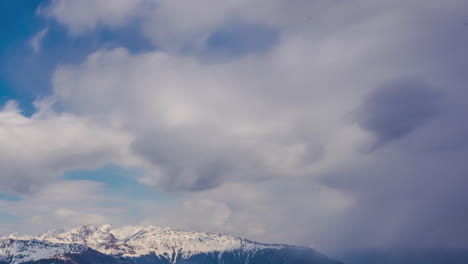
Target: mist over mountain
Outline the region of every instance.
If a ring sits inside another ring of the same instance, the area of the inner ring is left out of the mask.
[[[357,250],[339,253],[335,256],[347,264],[463,264],[467,263],[468,257],[468,249],[452,249],[434,248],[432,249],[389,249]]]

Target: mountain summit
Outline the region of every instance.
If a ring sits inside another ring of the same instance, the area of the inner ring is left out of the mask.
[[[98,226],[85,225],[67,230],[53,230],[37,236],[26,236],[12,235],[5,237],[0,237],[0,264],[18,264],[22,263],[47,264],[81,264],[88,263],[111,264],[170,264],[174,263],[193,264],[288,264],[338,264],[341,263],[325,256],[310,248],[275,244],[263,244],[233,236],[209,233],[183,231],[171,228],[130,226],[115,228],[109,225]]]

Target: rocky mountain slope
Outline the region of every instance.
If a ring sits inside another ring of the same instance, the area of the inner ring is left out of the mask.
[[[48,264],[73,263],[77,264],[88,263],[108,264],[112,263],[145,264],[171,264],[175,263],[190,264],[287,264],[337,264],[341,263],[321,254],[310,248],[271,244],[263,244],[232,236],[208,233],[182,231],[177,229],[156,227],[152,226],[146,227],[129,226],[118,228],[114,228],[109,225],[98,226],[84,225],[70,230],[53,230],[37,236],[26,236],[12,235],[5,237],[0,237],[0,264],[16,264],[25,263]]]

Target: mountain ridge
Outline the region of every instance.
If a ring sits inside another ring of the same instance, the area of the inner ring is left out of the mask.
[[[292,260],[300,259],[300,263],[340,263],[321,254],[310,248],[276,244],[264,244],[233,236],[221,234],[188,231],[154,226],[130,226],[115,228],[109,225],[96,226],[88,225],[83,225],[72,229],[52,230],[36,236],[22,236],[15,234],[0,238],[0,263],[17,264],[30,262],[53,263],[59,262],[81,264],[72,259],[86,259],[86,263],[90,262],[93,254],[95,259],[101,259],[106,263],[111,263],[109,256],[118,263],[127,262],[136,264],[163,263],[214,263],[218,264],[257,263],[297,263]]]

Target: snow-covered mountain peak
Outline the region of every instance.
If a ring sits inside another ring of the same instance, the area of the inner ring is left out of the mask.
[[[53,257],[61,254],[70,253],[76,253],[85,251],[88,247],[77,244],[56,244],[33,239],[29,240],[24,240],[14,239],[7,237],[0,237],[0,262],[6,263],[15,264],[39,260]]]
[[[172,228],[165,228],[154,226],[129,226],[115,228],[109,225],[98,226],[85,225],[65,230],[52,230],[37,236],[20,236],[15,234],[5,237],[0,237],[0,264],[35,264],[56,263],[60,264],[75,263],[130,264],[141,263],[170,264],[181,263],[209,263],[213,264],[230,263],[281,263],[302,264],[306,263],[341,264],[322,255],[311,249],[291,246],[262,244],[229,235],[184,231]]]
[[[264,248],[278,247],[280,246],[264,245],[228,235],[224,235],[208,233],[184,231],[172,228],[167,228],[155,226],[128,226],[116,228],[109,225],[96,226],[90,225],[83,225],[78,227],[66,230],[55,230],[49,231],[36,237],[30,236],[19,237],[14,235],[10,236],[16,239],[32,239],[49,243],[68,244],[77,244],[85,246],[105,254],[117,256],[132,257],[138,257],[143,255],[154,254],[158,256],[175,256],[180,255],[186,258],[200,253],[221,252],[231,251],[240,249],[245,250],[256,250]]]
[[[90,225],[83,225],[78,227],[67,230],[55,230],[49,231],[39,236],[35,239],[51,242],[53,243],[78,244],[84,245],[94,249],[102,246],[103,245],[116,242],[117,240],[109,231],[113,228],[109,225],[106,225],[98,227]]]

